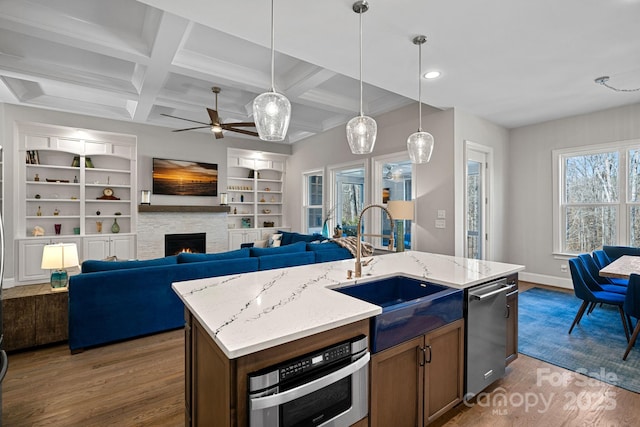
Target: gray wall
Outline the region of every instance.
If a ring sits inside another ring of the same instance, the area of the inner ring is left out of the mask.
[[[540,283],[559,284],[570,287],[570,274],[561,272],[561,265],[567,264],[566,259],[553,256],[552,224],[552,150],[556,149],[591,145],[640,138],[640,103],[628,106],[533,125],[511,130],[509,137],[511,148],[509,152],[510,169],[508,186],[509,200],[507,261],[526,265],[527,279]]]
[[[14,192],[14,180],[17,175],[17,148],[15,122],[33,122],[135,135],[137,136],[137,169],[138,189],[151,189],[152,157],[159,157],[184,160],[196,160],[218,164],[219,176],[219,192],[223,192],[226,186],[227,147],[239,148],[289,154],[291,150],[289,145],[263,142],[256,139],[250,139],[227,137],[217,140],[211,135],[205,132],[192,132],[172,133],[170,128],[160,127],[115,120],[110,120],[49,110],[21,107],[8,104],[0,104],[0,145],[5,149],[4,178],[4,218],[7,243],[7,256],[5,260],[5,278],[13,279],[17,261],[14,256],[15,248],[11,240],[15,235],[13,217],[17,215],[19,203]],[[152,196],[152,204],[203,205],[218,204],[218,197]]]
[[[500,213],[496,222],[496,259],[501,260],[504,255],[504,225],[502,213],[506,202],[507,142],[507,130],[466,113],[453,109],[442,111],[423,107],[423,129],[431,133],[435,139],[434,151],[430,163],[416,166],[416,193],[415,248],[424,251],[447,254],[457,254],[455,233],[461,233],[463,210],[462,198],[455,199],[456,189],[464,183],[463,146],[465,139],[495,148],[496,207]],[[295,144],[287,170],[288,177],[287,182],[288,217],[294,230],[300,230],[302,221],[300,211],[302,192],[302,172],[318,169],[325,169],[325,182],[329,182],[327,167],[363,158],[350,153],[344,127],[340,126],[329,131]],[[414,104],[377,117],[378,135],[374,152],[366,157],[367,161],[376,156],[406,151],[406,138],[418,128],[418,105]],[[445,210],[447,214],[447,228],[435,229],[435,222],[438,210]],[[367,204],[372,200],[368,194]]]

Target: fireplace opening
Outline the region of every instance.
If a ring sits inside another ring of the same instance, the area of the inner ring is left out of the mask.
[[[189,233],[187,234],[165,234],[165,256],[169,256],[176,255],[183,252],[196,253],[206,253],[206,233]]]

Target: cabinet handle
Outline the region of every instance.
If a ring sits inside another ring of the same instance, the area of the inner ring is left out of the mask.
[[[510,314],[511,308],[509,304],[507,304],[506,307],[505,318],[510,318]]]
[[[424,347],[416,347],[417,355],[418,362],[420,367],[424,366],[425,364],[426,359],[425,354],[426,348]]]
[[[426,363],[431,363],[432,359],[432,350],[430,345],[427,345],[424,350],[426,356],[426,349],[430,350],[429,351],[429,356],[427,360],[426,358]]]

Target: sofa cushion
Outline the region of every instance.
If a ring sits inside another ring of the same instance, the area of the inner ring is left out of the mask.
[[[315,262],[318,263],[335,261],[349,259],[354,258],[350,251],[345,248],[340,247],[336,249],[323,250],[319,251],[312,252],[315,254]]]
[[[326,240],[326,238],[320,234],[316,233],[310,234],[303,234],[295,232],[290,232],[278,230],[278,234],[282,234],[282,246],[287,245],[298,242],[306,242],[319,241]]]
[[[313,252],[300,252],[298,253],[294,253],[271,255],[267,255],[259,257],[259,270],[267,270],[279,268],[283,268],[311,264],[315,262],[315,257]]]
[[[249,248],[243,248],[241,249],[218,253],[182,253],[178,254],[178,263],[188,263],[209,261],[222,260],[234,259],[241,258],[246,258],[250,256]]]
[[[306,242],[298,242],[287,245],[278,247],[257,248],[253,247],[249,249],[251,257],[259,257],[267,255],[271,255],[302,252],[306,251]]]
[[[81,273],[87,273],[125,269],[129,269],[136,268],[156,266],[177,264],[177,256],[167,256],[169,257],[145,260],[123,261],[114,261],[88,260],[83,262],[81,268]]]
[[[307,243],[306,246],[307,251],[313,251],[332,250],[338,249],[342,248],[337,243],[329,241],[330,240],[326,240],[323,242],[317,242]]]

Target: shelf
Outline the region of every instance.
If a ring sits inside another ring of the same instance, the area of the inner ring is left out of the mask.
[[[42,198],[38,199],[34,198],[30,198],[25,200],[28,202],[55,202],[67,203],[69,202],[74,203],[78,203],[81,201],[78,199],[44,199]]]
[[[132,200],[125,199],[117,200],[97,199],[88,199],[84,201],[87,203],[130,203],[131,201]]]
[[[115,169],[99,168],[86,168],[85,171],[88,172],[98,172],[105,173],[103,172],[112,173],[118,173],[129,174],[132,172],[128,170]]]
[[[58,216],[52,215],[43,215],[41,216],[26,216],[26,219],[79,219],[81,215],[71,215],[73,216],[65,215],[56,215]]]
[[[79,167],[67,166],[58,165],[36,164],[27,164],[25,165],[29,168],[40,169],[49,169],[68,170],[79,171],[80,169]]]
[[[131,188],[131,185],[127,184],[119,184],[99,183],[88,183],[84,185],[87,187],[99,187],[124,188]]]
[[[225,206],[221,205],[217,206],[196,206],[164,205],[138,205],[138,212],[194,212],[229,213],[229,206]]]
[[[110,219],[117,218],[131,218],[131,215],[122,215],[106,214],[102,214],[100,215],[85,215],[86,220],[87,219],[99,219],[106,218]]]
[[[28,181],[25,183],[32,185],[39,185],[60,186],[80,186],[80,184],[79,183],[67,182],[61,182],[55,181],[57,182],[36,181]]]

